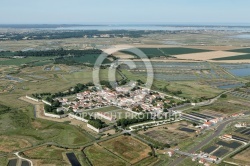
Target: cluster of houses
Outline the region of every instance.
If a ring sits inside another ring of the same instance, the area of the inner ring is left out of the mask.
[[[217,117],[213,119],[211,119],[203,123],[202,125],[198,126],[199,127],[202,129],[205,129],[209,127],[213,126],[219,122],[227,118],[225,117]],[[243,113],[239,113],[231,115],[231,117],[235,117],[242,116],[245,114]]]
[[[166,100],[164,95],[156,92],[153,92],[147,89],[141,88],[135,89],[137,90],[132,91],[131,92],[129,88],[118,87],[120,88],[116,88],[116,90],[112,90],[108,88],[104,88],[103,90],[95,91],[89,90],[79,93],[76,95],[76,99],[74,101],[70,101],[66,98],[62,98],[58,101],[62,103],[62,107],[71,107],[74,112],[77,113],[82,112],[87,109],[92,109],[99,108],[107,106],[116,106],[125,109],[129,111],[141,112],[142,111],[155,112],[159,113],[163,111],[165,103],[169,104],[171,102],[168,100]]]
[[[236,124],[235,125],[236,128],[241,128],[250,127],[250,125],[245,122]]]
[[[223,121],[225,119],[233,117],[234,118],[245,115],[243,114],[245,113],[236,113],[229,116],[218,116],[212,115],[201,113],[193,112],[189,112],[191,113],[182,113],[182,118],[188,121],[190,121],[197,124],[199,124],[195,127],[201,129],[196,131],[199,132],[203,130],[213,126],[217,124],[219,122]]]

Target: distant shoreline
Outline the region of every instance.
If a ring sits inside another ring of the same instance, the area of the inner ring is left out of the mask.
[[[250,23],[240,24],[190,24],[179,24],[175,23],[177,24],[0,24],[0,28],[4,28],[25,29],[45,29],[66,30],[147,30],[164,31],[185,30],[235,30],[248,29],[250,32]]]

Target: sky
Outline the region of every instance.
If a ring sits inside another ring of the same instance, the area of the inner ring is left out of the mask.
[[[166,23],[164,24],[171,23],[250,23],[250,13],[249,15],[250,0],[1,0],[0,5],[0,24],[81,24],[124,23]]]

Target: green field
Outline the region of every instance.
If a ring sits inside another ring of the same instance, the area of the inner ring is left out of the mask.
[[[84,70],[80,70],[76,72],[68,74],[69,73],[64,73],[63,76],[66,80],[74,82],[79,82],[77,83],[83,82],[81,83],[93,82],[93,70],[91,69],[82,69]],[[109,69],[101,69],[99,74],[100,80],[108,80],[108,75]],[[118,73],[117,75],[117,79],[120,80],[122,78]]]
[[[11,57],[17,55],[17,53],[15,52],[0,52],[0,57]]]
[[[176,47],[174,48],[159,48],[165,53],[163,54],[170,55],[177,55],[186,54],[195,53],[208,52],[213,50],[198,49],[190,48]]]
[[[20,140],[26,140],[27,142],[26,144],[36,145],[40,143],[51,142],[65,146],[73,147],[85,144],[93,140],[94,138],[75,126],[70,125],[66,123],[61,123],[34,118],[33,107],[29,107],[25,109],[13,109],[1,115],[0,114],[1,124],[0,128],[1,136],[8,140],[8,138],[16,137],[19,139],[9,139],[8,144],[22,147],[25,145]],[[22,143],[21,145],[18,144]]]
[[[57,71],[44,71],[44,67],[39,67],[41,66],[23,68],[18,71],[20,72],[16,74],[12,74],[13,77],[23,79],[27,81],[15,83],[13,88],[14,90],[10,93],[4,93],[0,95],[0,103],[9,106],[17,108],[24,107],[28,105],[28,104],[18,99],[19,98],[27,94],[40,93],[48,92],[55,93],[60,91],[64,91],[74,86],[79,83],[86,83],[94,81],[92,78],[93,70],[90,68],[82,66],[81,67],[77,66],[72,67],[70,66],[60,65],[61,70]],[[100,72],[100,80],[108,80],[108,69],[101,69]],[[6,86],[13,84],[13,81],[5,80],[0,80],[0,86],[2,90],[6,89]],[[121,79],[120,74],[116,78]]]
[[[233,96],[229,95],[228,94],[227,98],[220,98],[215,102],[211,105],[202,107],[202,109],[212,110],[217,112],[227,114],[231,114],[239,112],[241,112],[246,109],[246,105],[243,104],[249,104],[247,100],[245,101]],[[228,101],[240,102],[236,104],[231,102]]]
[[[111,165],[120,166],[126,166],[126,162],[121,159],[115,155],[111,153],[102,147],[96,144],[86,148],[84,151],[84,152],[87,156],[93,166],[113,166]]]
[[[8,163],[8,159],[5,157],[0,157],[0,163],[4,165],[7,165]]]
[[[0,65],[15,65],[20,66],[20,65],[32,63],[44,61],[49,61],[47,60],[55,58],[53,57],[26,57],[28,58],[14,59],[10,59],[2,61],[0,61]]]
[[[208,52],[212,50],[207,50],[199,49],[187,48],[177,47],[175,48],[137,48],[139,49],[146,54],[147,57],[151,58],[164,56],[167,57],[174,55],[187,54],[191,53]],[[120,52],[125,53],[131,55],[138,56],[131,52],[130,53],[129,49],[125,50],[121,50]]]
[[[228,50],[227,51],[231,52],[235,52],[246,53],[250,53],[250,48],[244,48],[240,49]]]
[[[0,115],[4,114],[8,112],[9,112],[9,110],[10,108],[4,105],[1,105],[0,103]]]
[[[158,48],[139,48],[142,52],[146,54],[146,56],[150,57],[151,58],[156,57],[165,56],[167,55],[163,53],[165,52],[163,52]],[[128,48],[127,50],[123,50],[119,52],[125,53],[131,55],[137,56],[137,55],[131,52],[130,51]]]
[[[53,163],[58,162],[53,160],[63,160],[63,158],[62,153],[66,151],[63,149],[58,148],[54,147],[51,147],[43,146],[41,147],[35,148],[31,150],[26,151],[25,150],[24,155],[27,157],[31,159],[45,159],[49,161],[47,162]],[[65,164],[65,162],[62,163]]]
[[[78,56],[66,58],[68,60],[72,60],[79,63],[84,63],[95,64],[96,61],[100,55],[98,54],[87,54],[83,56]],[[103,63],[110,63],[111,61],[107,59],[105,59]]]
[[[45,60],[43,61],[33,62],[32,65],[35,66],[42,66],[47,65],[53,63],[53,61],[51,60]]]
[[[138,163],[135,164],[135,166],[146,166],[153,165],[153,163],[154,163],[159,160],[157,159],[159,158],[155,157],[151,156],[151,157],[146,158]]]
[[[222,90],[213,88],[212,87],[208,85],[200,84],[199,82],[193,81],[180,81],[170,82],[159,80],[154,80],[153,84],[152,89],[157,90],[158,90],[165,87],[166,86],[169,90],[174,91],[181,90],[183,93],[178,96],[183,97],[184,97],[188,99],[195,99],[203,97],[210,98],[217,96],[218,94],[222,92]],[[122,73],[130,80],[134,80],[134,81],[139,79],[143,81],[144,82],[146,81],[145,77],[139,74],[135,74],[131,72],[126,70],[122,70]]]
[[[39,164],[52,164],[57,166],[66,165],[70,165],[66,156],[66,153],[71,153],[73,152],[76,156],[78,160],[83,166],[85,165],[85,160],[84,162],[83,157],[84,159],[82,151],[78,150],[65,149],[56,147],[54,146],[43,146],[39,147],[29,150],[23,152],[24,156],[30,159],[34,159],[38,160]]]
[[[244,54],[246,55],[242,55],[227,57],[219,58],[211,59],[214,60],[219,60],[217,61],[222,60],[241,60],[250,59],[250,54]]]

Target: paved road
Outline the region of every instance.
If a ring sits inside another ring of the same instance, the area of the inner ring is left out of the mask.
[[[217,128],[217,129],[212,135],[205,139],[197,145],[188,151],[188,153],[193,153],[198,150],[205,146],[207,144],[216,137],[218,137],[221,133],[222,131],[226,126],[227,125],[232,122],[237,121],[243,121],[247,120],[242,118],[240,119],[232,119],[222,122]],[[175,166],[181,163],[186,157],[187,156],[181,156],[181,157],[175,160],[172,163],[171,162],[169,166]]]

